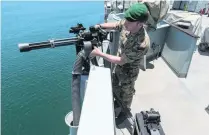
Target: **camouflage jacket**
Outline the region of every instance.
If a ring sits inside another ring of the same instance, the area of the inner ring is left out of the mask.
[[[125,20],[122,20],[117,23],[116,29],[120,31],[120,35],[118,52],[118,56],[122,57],[123,60],[124,58],[125,64],[123,65],[116,65],[115,70],[115,72],[119,72],[123,74],[137,74],[139,69],[139,66],[140,62],[144,55],[147,51],[149,47],[149,37],[146,32],[145,28],[141,28],[136,34],[130,34],[129,31],[126,31],[124,25]]]

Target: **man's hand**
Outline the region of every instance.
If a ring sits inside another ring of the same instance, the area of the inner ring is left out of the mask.
[[[93,27],[96,29],[101,27],[101,25],[98,25],[98,24]]]
[[[101,56],[102,54],[101,50],[100,50],[96,47],[94,45],[94,51],[93,49],[91,53],[90,54],[91,59],[92,58],[96,56]]]
[[[107,54],[106,54],[102,52],[96,47],[94,47],[94,49],[90,54],[90,58],[92,58],[96,56],[98,56],[102,57],[108,61],[112,63],[118,64],[121,65],[125,64],[123,59],[120,57]]]

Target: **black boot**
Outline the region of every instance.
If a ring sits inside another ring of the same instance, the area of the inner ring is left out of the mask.
[[[117,118],[115,119],[116,125],[119,125],[123,123],[127,118],[127,116],[125,112],[121,111]]]
[[[122,108],[118,105],[117,101],[114,101],[114,107],[115,117],[116,119],[122,110]]]

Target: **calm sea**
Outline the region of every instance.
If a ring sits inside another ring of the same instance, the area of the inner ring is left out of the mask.
[[[51,49],[46,49],[36,50],[24,53],[20,53],[18,49],[17,43],[45,41],[54,38],[65,38],[73,35],[68,33],[70,27],[75,25],[78,23],[83,23],[86,27],[103,22],[104,14],[104,8],[103,1],[97,2],[75,2],[68,1],[64,2],[1,2],[2,23],[1,58],[1,83],[2,129],[2,135],[67,135],[69,132],[64,120],[65,116],[71,109],[71,73],[73,64],[76,57],[74,46],[68,46]]]

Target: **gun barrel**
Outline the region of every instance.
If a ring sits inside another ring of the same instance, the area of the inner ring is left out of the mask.
[[[26,52],[32,50],[39,49],[48,48],[52,48],[62,46],[71,45],[75,44],[78,40],[78,38],[76,37],[72,37],[74,38],[69,38],[61,39],[51,40],[42,42],[30,43],[22,43],[18,44],[18,45],[20,52]]]

